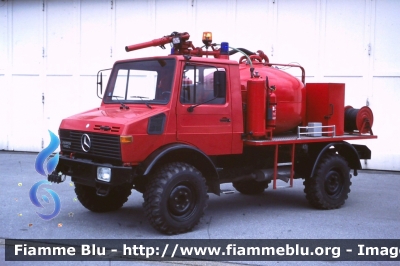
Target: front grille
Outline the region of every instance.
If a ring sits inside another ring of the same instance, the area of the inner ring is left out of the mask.
[[[121,161],[120,137],[117,135],[111,135],[95,133],[84,132],[80,131],[60,130],[60,147],[62,152],[66,152],[73,153],[77,155],[81,155],[82,157],[97,158],[113,159]],[[90,149],[86,153],[82,148],[81,140],[83,134],[87,134],[90,139],[91,145]]]

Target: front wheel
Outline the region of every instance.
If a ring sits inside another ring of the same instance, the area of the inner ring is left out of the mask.
[[[157,230],[166,234],[175,234],[187,232],[197,225],[203,215],[207,205],[208,196],[205,181],[200,172],[194,167],[188,164],[180,162],[165,164],[153,175],[143,194],[145,215],[149,220],[150,224]]]
[[[334,209],[338,208],[344,204],[350,192],[351,181],[350,180],[351,177],[349,168],[346,160],[341,155],[330,153],[323,157],[317,168],[316,173],[314,177],[308,178],[304,181],[306,197],[310,204],[316,208],[321,209]]]

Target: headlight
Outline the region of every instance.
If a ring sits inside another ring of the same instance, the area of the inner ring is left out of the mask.
[[[110,182],[111,178],[111,168],[105,167],[98,167],[97,170],[97,179],[101,181],[108,182]]]

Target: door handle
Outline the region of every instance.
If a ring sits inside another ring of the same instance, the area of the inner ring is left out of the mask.
[[[224,117],[220,119],[220,122],[229,122],[227,123],[231,122],[230,118],[226,117]]]

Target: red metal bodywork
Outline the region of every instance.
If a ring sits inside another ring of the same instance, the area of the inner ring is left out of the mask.
[[[241,137],[243,130],[243,121],[242,100],[239,79],[234,78],[240,76],[236,61],[221,59],[217,60],[210,58],[196,58],[196,62],[202,64],[211,64],[217,67],[225,67],[227,75],[227,95],[226,103],[222,105],[203,104],[196,107],[193,112],[186,111],[192,104],[184,104],[179,101],[180,88],[183,82],[187,83],[187,80],[181,80],[183,70],[186,60],[183,56],[170,55],[177,60],[177,71],[173,81],[173,90],[171,100],[165,105],[153,105],[151,110],[144,104],[129,105],[130,109],[120,109],[120,104],[107,104],[102,102],[101,107],[82,113],[73,116],[63,120],[60,126],[61,129],[79,130],[96,133],[95,126],[100,125],[119,127],[119,132],[108,132],[108,134],[123,135],[133,135],[133,142],[128,144],[121,144],[122,159],[124,163],[129,163],[134,166],[142,162],[153,152],[160,147],[173,143],[186,143],[198,148],[208,155],[235,154],[242,154],[243,144]],[[166,114],[166,121],[164,133],[160,135],[148,135],[147,130],[148,118],[161,113]],[[229,123],[221,122],[221,118],[229,118]]]
[[[306,85],[307,103],[307,116],[306,122],[321,122],[323,126],[336,125],[336,135],[340,136],[344,134],[344,112],[345,84],[329,83],[311,83]]]
[[[280,64],[263,63],[256,61],[266,60],[267,56],[254,57],[253,67],[259,78],[253,78],[250,69],[250,65],[226,59],[227,55],[221,56],[219,50],[212,47],[212,51],[204,51],[200,48],[195,48],[187,40],[190,34],[184,33],[179,35],[168,36],[145,43],[127,46],[125,50],[130,51],[152,46],[164,45],[171,42],[173,37],[180,36],[181,43],[174,45],[175,52],[166,58],[174,58],[177,62],[172,84],[171,100],[165,105],[153,105],[151,110],[144,104],[129,105],[130,109],[121,109],[118,104],[107,104],[102,101],[101,107],[64,119],[60,125],[60,129],[65,129],[95,132],[101,126],[108,125],[119,129],[115,131],[106,133],[123,136],[128,135],[133,136],[133,143],[121,144],[122,160],[124,164],[138,165],[159,148],[172,143],[181,143],[188,144],[197,148],[209,156],[218,155],[242,154],[244,146],[274,146],[280,144],[290,144],[324,142],[332,141],[331,135],[317,138],[296,138],[294,133],[286,134],[309,121],[314,122],[323,121],[329,113],[332,103],[335,113],[328,118],[327,124],[334,123],[337,127],[337,136],[335,140],[340,141],[351,139],[358,139],[377,138],[372,135],[344,135],[343,131],[344,93],[344,85],[326,84],[307,84],[307,100],[304,82],[304,69],[300,67],[302,71],[302,80],[271,66]],[[182,79],[184,66],[188,62],[209,65],[226,69],[226,102],[222,105],[201,104],[196,107],[193,112],[188,112],[188,108],[193,104],[180,103],[179,97],[181,88],[190,81]],[[163,112],[166,116],[165,128],[163,134],[157,135],[147,135],[148,118]],[[266,102],[269,96],[271,104],[276,107],[274,120],[266,121]],[[276,91],[268,96],[265,81],[268,76],[269,86],[275,86]],[[265,134],[267,128],[272,129],[274,138],[270,139],[261,139]],[[246,139],[242,134],[251,132],[258,140]],[[140,58],[136,60],[162,59],[167,57]],[[203,55],[213,55],[217,58],[204,58]],[[186,54],[195,56],[189,60]],[[247,110],[242,109],[247,102]],[[125,60],[120,62],[136,61],[134,60]]]
[[[222,183],[231,183],[235,189],[244,194],[255,194],[263,192],[271,180],[273,188],[277,189],[277,178],[293,184],[294,178],[304,178],[306,197],[313,206],[324,209],[338,208],[343,204],[350,189],[350,168],[357,176],[357,170],[362,169],[361,160],[371,159],[371,152],[366,145],[351,144],[346,141],[378,138],[372,132],[373,115],[369,108],[354,109],[350,106],[344,107],[344,84],[322,83],[305,85],[305,70],[299,65],[270,63],[268,57],[260,50],[256,54],[243,48],[232,48],[225,42],[218,45],[212,43],[212,35],[208,31],[202,36],[205,49],[193,46],[189,40],[189,33],[175,33],[149,42],[126,46],[126,52],[153,46],[162,46],[172,43],[171,55],[116,61],[113,67],[100,107],[64,119],[60,126],[60,150],[59,162],[55,171],[48,175],[48,180],[57,183],[63,182],[67,174],[76,185],[77,197],[83,206],[93,211],[107,211],[119,209],[127,199],[132,188],[143,193],[145,213],[154,227],[161,232],[171,234],[187,232],[198,223],[207,205],[207,192],[220,195]],[[278,68],[296,67],[301,70],[301,80]],[[237,62],[229,59],[233,51],[242,53],[243,57]],[[102,92],[102,70],[97,82],[97,92]],[[321,125],[332,127],[333,131],[326,130]]]
[[[225,68],[227,76],[227,86],[233,88],[227,92],[226,101],[223,105],[202,104],[196,107],[192,113],[187,110],[192,104],[182,104],[179,100],[175,100],[177,122],[176,127],[177,141],[190,144],[200,149],[209,155],[216,155],[238,153],[242,152],[241,134],[243,133],[243,117],[241,105],[237,106],[237,101],[241,102],[240,91],[240,86],[238,82],[234,77],[238,74],[237,69],[237,62],[223,59],[216,60],[211,58],[195,58],[196,62],[200,64],[212,65],[218,68]],[[177,56],[180,61],[180,71],[183,70],[186,61],[182,56]],[[174,94],[179,96],[181,86],[178,80],[175,86],[176,90]],[[224,118],[229,119],[231,122],[221,122]],[[179,77],[183,76],[180,73]]]
[[[171,112],[170,108],[166,106],[155,107],[151,110],[144,105],[137,105],[127,110],[119,108],[119,105],[113,104],[103,105],[99,108],[93,109],[83,113],[77,114],[62,121],[59,129],[68,129],[96,133],[104,133],[96,128],[106,125],[111,127],[118,128],[118,130],[108,132],[107,134],[124,136],[129,135],[133,135],[133,142],[128,144],[121,144],[122,162],[136,165],[144,160],[149,154],[169,140],[170,142],[175,141],[176,129],[174,116],[174,112]],[[168,122],[164,135],[151,135],[147,134],[148,118],[159,113],[165,113],[168,118]]]

